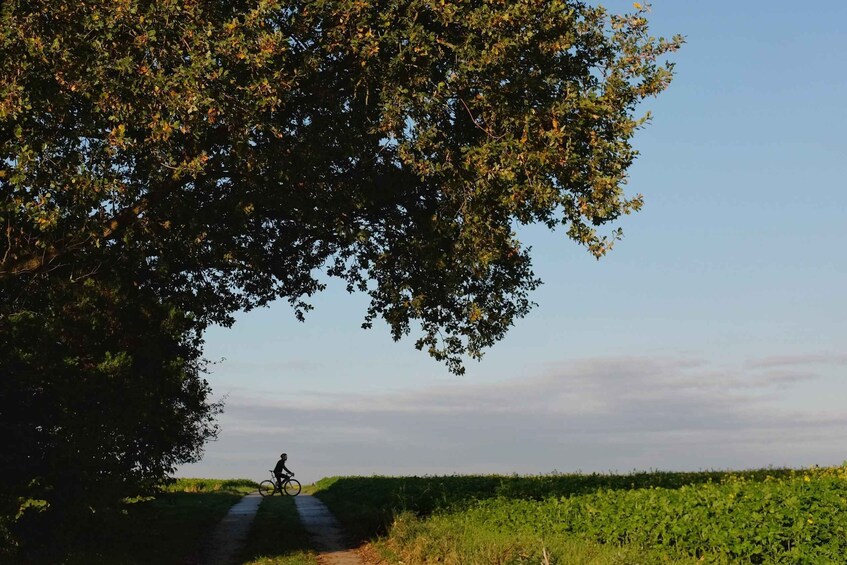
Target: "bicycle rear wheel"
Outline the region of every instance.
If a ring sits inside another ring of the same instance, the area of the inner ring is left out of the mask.
[[[273,495],[276,489],[276,488],[273,482],[269,480],[265,480],[260,483],[258,489],[260,495],[264,497]]]
[[[295,479],[291,479],[285,483],[283,487],[285,494],[292,496],[295,496],[299,494],[301,490],[301,484]]]

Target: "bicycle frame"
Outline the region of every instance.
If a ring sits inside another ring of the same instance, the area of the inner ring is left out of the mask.
[[[259,486],[259,493],[263,496],[271,496],[278,492],[284,495],[297,496],[301,490],[301,486],[298,480],[292,478],[293,475],[283,475],[279,481],[276,480],[276,475],[271,470],[271,480],[262,481]]]

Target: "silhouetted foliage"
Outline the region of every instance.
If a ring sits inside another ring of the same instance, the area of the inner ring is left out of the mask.
[[[25,297],[16,298],[17,312],[0,318],[0,397],[0,433],[5,440],[0,456],[3,479],[0,483],[0,498],[5,516],[17,516],[14,524],[8,525],[19,540],[31,539],[40,547],[47,538],[55,548],[61,547],[61,539],[75,536],[95,515],[126,497],[152,492],[178,464],[198,460],[203,444],[217,433],[213,418],[219,407],[208,401],[209,387],[202,377],[199,342],[188,317],[162,304],[147,290],[110,287],[107,276],[32,294],[36,300],[48,299],[49,308]]]

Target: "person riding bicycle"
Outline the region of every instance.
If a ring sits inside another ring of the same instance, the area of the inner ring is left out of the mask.
[[[294,472],[286,467],[287,455],[284,453],[280,455],[280,459],[275,465],[274,469],[270,470],[271,475],[271,479],[265,480],[259,483],[258,488],[258,493],[263,497],[268,497],[278,493],[288,496],[297,496],[301,491],[301,486],[300,482],[293,478]]]
[[[282,453],[279,460],[274,467],[273,472],[276,478],[277,482],[281,484],[283,477],[283,471],[287,472],[286,478],[293,476],[295,475],[291,470],[286,467],[285,463],[288,457],[286,453]]]

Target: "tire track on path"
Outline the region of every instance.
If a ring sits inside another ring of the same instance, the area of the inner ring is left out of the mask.
[[[252,523],[262,499],[259,493],[255,492],[244,496],[241,500],[231,507],[227,515],[220,522],[207,540],[201,560],[202,565],[236,565],[235,558],[243,547],[246,541]]]
[[[302,494],[294,498],[301,522],[308,533],[313,546],[318,551],[320,565],[365,565],[359,555],[355,550],[355,546],[339,523],[324,504],[314,496]]]

